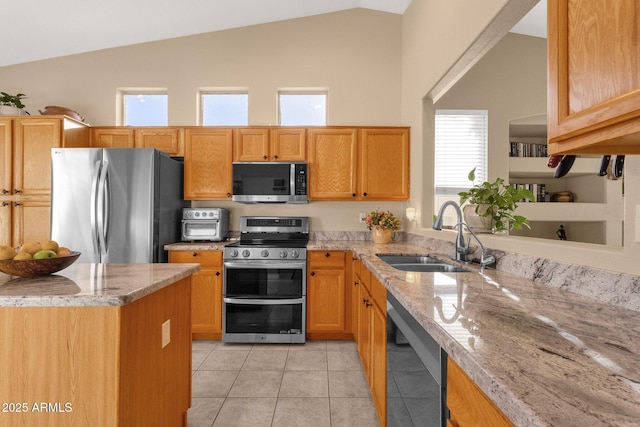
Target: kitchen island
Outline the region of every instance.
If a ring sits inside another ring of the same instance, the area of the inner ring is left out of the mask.
[[[42,425],[95,426],[186,425],[186,412],[191,402],[191,378],[190,275],[200,269],[199,264],[75,264],[54,275],[36,278],[18,278],[0,273],[0,412],[0,426],[38,426]]]

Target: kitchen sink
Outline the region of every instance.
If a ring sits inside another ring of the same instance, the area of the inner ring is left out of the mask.
[[[417,272],[469,272],[469,270],[446,263],[436,258],[428,256],[390,255],[384,255],[378,254],[377,256],[386,263],[399,270]]]

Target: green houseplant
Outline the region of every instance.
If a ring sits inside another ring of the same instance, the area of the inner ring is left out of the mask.
[[[25,94],[19,93],[16,95],[11,95],[5,92],[0,92],[0,107],[9,107],[4,109],[3,115],[19,115],[23,112],[28,115],[30,114],[25,110],[23,110],[25,106],[21,100],[27,96]]]
[[[535,201],[533,193],[529,190],[522,188],[518,188],[505,184],[503,178],[498,178],[493,182],[486,181],[458,194],[460,197],[460,204],[469,203],[465,208],[466,212],[470,209],[482,219],[487,229],[492,232],[497,232],[506,231],[512,229],[520,229],[524,226],[530,228],[528,220],[524,216],[512,214],[517,207],[517,203],[526,200]],[[476,167],[468,173],[468,179],[473,183],[475,179],[475,173]]]

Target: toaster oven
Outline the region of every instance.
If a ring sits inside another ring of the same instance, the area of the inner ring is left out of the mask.
[[[228,239],[230,213],[227,209],[219,208],[184,208],[182,220],[182,241],[222,241]]]

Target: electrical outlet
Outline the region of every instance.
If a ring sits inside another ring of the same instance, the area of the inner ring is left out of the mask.
[[[365,213],[361,212],[360,214],[359,212],[359,222],[361,223],[365,223],[366,217],[367,217],[367,213]]]
[[[162,325],[162,348],[166,347],[170,342],[170,319],[167,319]]]

